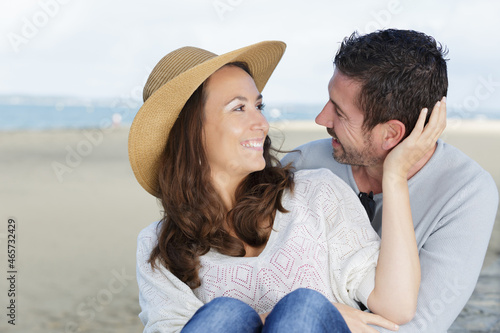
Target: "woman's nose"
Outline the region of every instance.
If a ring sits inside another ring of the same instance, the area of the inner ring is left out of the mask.
[[[269,129],[269,124],[266,118],[262,113],[260,110],[256,110],[253,114],[252,125],[253,123],[253,128],[258,130],[262,130],[267,133]]]

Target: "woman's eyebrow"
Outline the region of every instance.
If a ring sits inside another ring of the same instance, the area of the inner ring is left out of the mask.
[[[235,100],[240,100],[246,102],[248,102],[248,99],[246,97],[242,96],[237,96],[228,101],[225,105],[227,105],[234,101]],[[263,98],[262,94],[259,94],[256,99],[257,100],[261,100]]]

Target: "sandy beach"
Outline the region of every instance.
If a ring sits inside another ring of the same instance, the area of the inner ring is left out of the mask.
[[[127,153],[128,128],[117,128],[106,130],[71,130],[32,132],[0,132],[0,264],[3,274],[0,280],[1,332],[141,332],[143,327],[139,319],[138,289],[135,279],[135,261],[136,239],[140,230],[160,218],[160,208],[155,199],[143,190],[136,181],[129,165]],[[500,121],[478,121],[450,120],[442,139],[458,147],[491,173],[500,189]],[[285,139],[282,149],[291,149],[308,141],[328,137],[325,129],[311,122],[274,123],[272,136],[275,143]],[[500,224],[498,215],[483,269],[487,269],[498,261],[500,256]],[[15,270],[15,326],[8,324],[9,299],[6,294],[10,284],[6,277],[8,270]],[[8,268],[6,247],[9,221],[15,226],[16,242],[14,269]],[[498,308],[499,301],[497,293],[493,300]]]

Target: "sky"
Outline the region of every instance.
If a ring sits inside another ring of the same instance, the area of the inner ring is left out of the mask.
[[[385,28],[411,29],[421,31],[432,36],[448,48],[449,90],[448,105],[470,112],[487,109],[500,111],[500,19],[500,2],[493,0],[458,1],[454,0],[433,1],[397,0],[356,1],[314,0],[305,1],[283,0],[145,0],[141,1],[63,0],[0,0],[0,95],[71,96],[85,98],[140,98],[145,81],[155,64],[167,53],[177,48],[188,45],[200,47],[219,54],[264,40],[281,40],[287,43],[287,51],[264,91],[264,98],[267,102],[324,104],[327,99],[327,83],[333,72],[332,61],[342,39],[356,30],[362,34]]]

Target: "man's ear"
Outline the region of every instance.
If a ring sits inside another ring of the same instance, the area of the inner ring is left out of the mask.
[[[396,146],[403,138],[405,134],[405,125],[401,121],[397,120],[390,120],[383,124],[384,131],[383,134],[383,139],[382,148],[385,150],[389,150]]]

